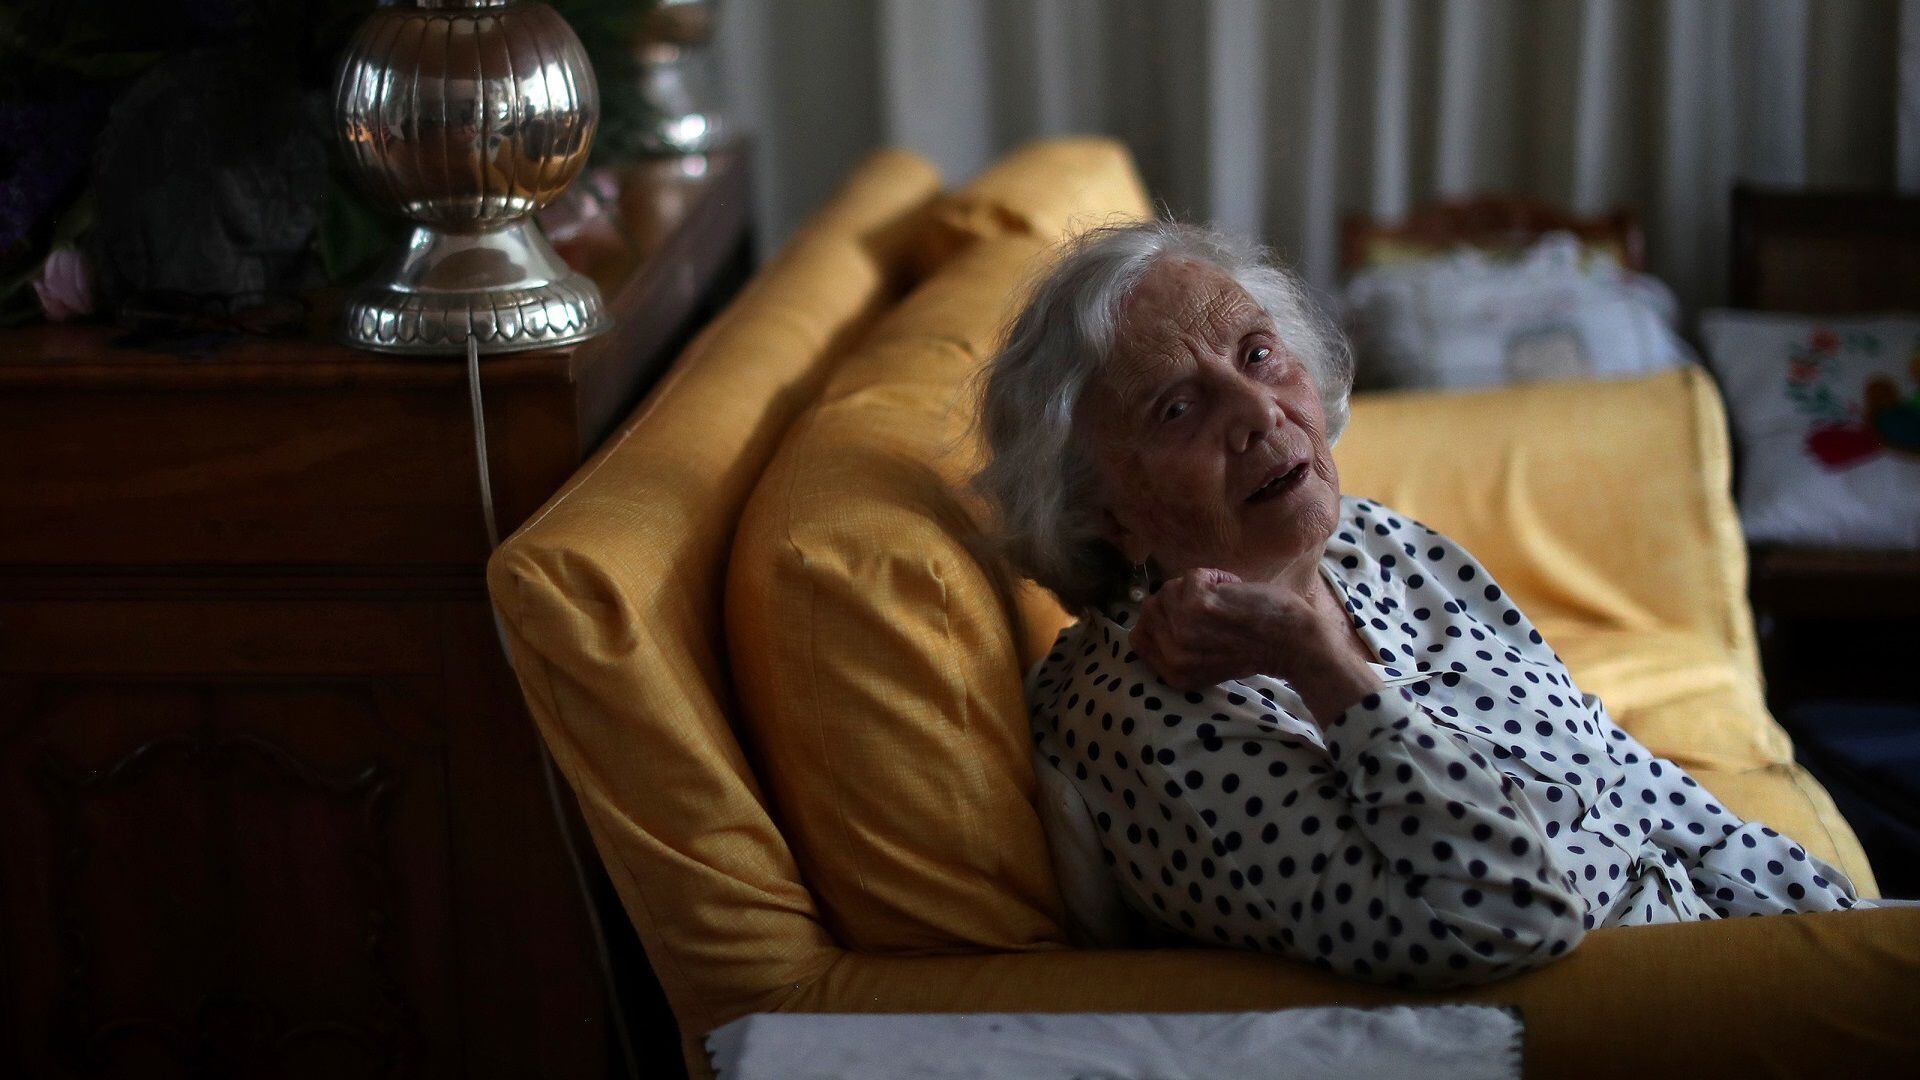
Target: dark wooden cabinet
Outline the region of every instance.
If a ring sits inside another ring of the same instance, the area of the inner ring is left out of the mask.
[[[42,326],[0,333],[0,1032],[0,1074],[12,1076],[227,1077],[602,1076],[625,1071],[603,959],[568,842],[578,844],[593,894],[598,866],[563,785],[557,819],[537,736],[497,643],[481,574],[487,553],[463,360],[388,359],[331,345],[324,298],[311,334],[284,339],[231,334],[134,338],[108,327]],[[750,272],[746,149],[624,170],[618,241],[581,251],[619,321],[611,335],[573,350],[490,358],[482,363],[494,494],[502,529],[512,529],[570,474]],[[671,1029],[639,1035],[642,1062],[678,1067]]]
[[[472,849],[449,829],[460,807],[443,686],[458,604],[291,603],[273,596],[262,600],[12,598],[0,612],[8,638],[39,662],[7,649],[0,773],[9,1025],[21,1074],[158,1076],[187,1074],[357,1076],[444,1073],[460,1054],[462,931],[456,897],[489,889],[455,864]],[[544,939],[583,947],[563,900]],[[592,1022],[597,1003],[561,993],[547,1007]],[[482,722],[495,739],[515,739],[511,710],[497,708]],[[384,656],[358,646],[377,640],[401,645]]]

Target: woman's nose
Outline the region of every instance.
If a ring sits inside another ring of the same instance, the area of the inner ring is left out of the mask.
[[[1228,441],[1229,449],[1236,453],[1244,453],[1255,448],[1265,441],[1281,422],[1281,410],[1265,387],[1243,386],[1237,389],[1233,407],[1229,412],[1229,426]]]

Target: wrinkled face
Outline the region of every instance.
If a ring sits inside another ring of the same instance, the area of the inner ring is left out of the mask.
[[[1197,260],[1166,258],[1150,267],[1122,310],[1110,363],[1083,400],[1080,419],[1089,435],[1115,542],[1132,562],[1151,556],[1169,576],[1202,566],[1228,570],[1247,580],[1271,580],[1308,559],[1317,560],[1338,519],[1339,489],[1317,385],[1305,364],[1276,335],[1271,317],[1226,273]]]

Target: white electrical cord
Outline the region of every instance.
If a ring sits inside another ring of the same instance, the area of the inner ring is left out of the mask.
[[[556,768],[541,733],[536,732],[549,807],[570,863],[589,920],[608,1007],[626,1067],[626,1075],[636,1080],[640,1077],[634,1048],[612,971],[604,926],[590,888],[588,875],[565,814]],[[466,346],[467,373],[481,503],[490,552],[499,546],[499,535],[490,479],[489,458],[482,399],[477,338],[469,335]],[[501,650],[511,666],[512,653],[497,610],[488,604]]]
[[[499,536],[492,493],[480,378],[478,342],[470,333],[466,343],[467,377],[476,451],[479,489],[490,552],[499,546]],[[502,648],[507,648],[503,633],[501,639]],[[496,630],[500,629],[496,614]]]

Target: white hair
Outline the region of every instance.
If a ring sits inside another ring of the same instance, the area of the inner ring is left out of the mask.
[[[1278,336],[1313,374],[1322,401],[1329,444],[1337,440],[1348,419],[1354,367],[1350,347],[1337,325],[1311,301],[1303,282],[1260,243],[1227,232],[1164,218],[1091,228],[1069,239],[1053,268],[1039,279],[997,352],[979,372],[977,421],[986,461],[970,480],[993,514],[998,551],[1013,567],[1051,591],[1070,612],[1102,602],[1125,586],[1129,565],[1103,529],[1097,474],[1075,423],[1079,401],[1111,357],[1122,306],[1153,264],[1164,258],[1189,258],[1209,264],[1233,279],[1272,319]]]

